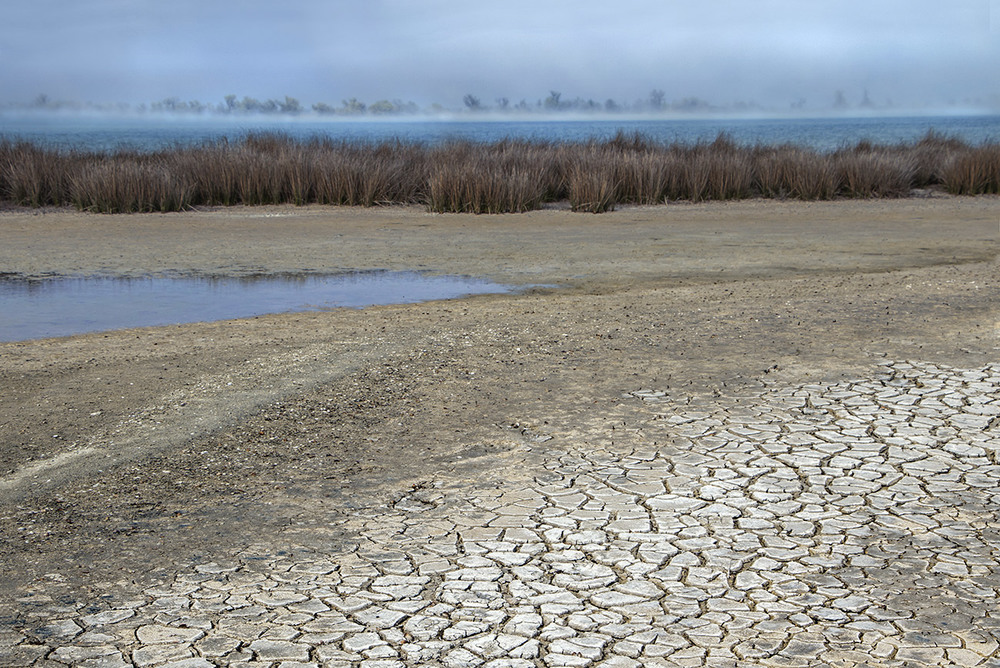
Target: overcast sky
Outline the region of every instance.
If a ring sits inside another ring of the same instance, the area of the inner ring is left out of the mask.
[[[0,102],[29,102],[43,92],[52,99],[140,103],[171,97],[217,103],[228,93],[259,98],[297,97],[306,105],[355,97],[367,102],[383,98],[460,107],[467,92],[490,104],[499,97],[532,103],[556,90],[566,98],[631,101],[662,88],[668,101],[697,96],[720,106],[742,101],[783,109],[803,98],[810,107],[830,106],[838,89],[855,105],[867,89],[873,103],[911,106],[974,102],[1000,110],[1000,0],[487,0],[3,0],[0,22]]]

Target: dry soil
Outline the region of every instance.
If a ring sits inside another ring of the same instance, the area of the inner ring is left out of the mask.
[[[0,592],[12,598],[49,573],[49,585],[72,597],[140,583],[183,562],[224,558],[253,542],[284,549],[337,542],[329,520],[418,484],[431,472],[448,468],[472,479],[523,451],[517,447],[544,431],[582,443],[613,440],[634,410],[621,394],[642,387],[665,388],[691,405],[751,388],[776,377],[802,382],[858,376],[882,359],[916,359],[970,368],[997,361],[1000,348],[1000,285],[997,262],[1000,198],[940,198],[812,203],[762,201],[632,208],[594,217],[556,209],[506,216],[433,215],[416,208],[230,208],[165,215],[102,216],[60,210],[0,212],[0,272],[13,277],[191,275],[229,276],[381,268],[482,276],[523,288],[520,292],[422,304],[277,315],[0,344]]]

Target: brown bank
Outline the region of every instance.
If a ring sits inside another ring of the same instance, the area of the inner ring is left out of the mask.
[[[469,477],[513,467],[527,455],[523,445],[543,434],[584,444],[643,437],[628,430],[631,408],[622,393],[652,387],[692,403],[738,393],[775,377],[797,382],[857,375],[884,357],[977,366],[1000,359],[1000,285],[997,262],[1000,198],[943,198],[815,203],[747,202],[628,209],[596,217],[556,209],[502,217],[428,214],[419,209],[239,208],[166,215],[102,216],[60,211],[0,211],[0,272],[17,276],[190,274],[227,276],[381,268],[483,276],[515,285],[558,285],[519,293],[403,306],[265,316],[242,320],[140,329],[0,345],[0,593],[12,597],[34,587],[75,597],[104,582],[126,589],[186,561],[220,559],[252,543],[270,550],[335,547],[344,538],[327,529],[331,519],[410,488],[435,471],[452,469]]]

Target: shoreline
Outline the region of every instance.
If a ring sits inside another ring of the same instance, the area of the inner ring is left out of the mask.
[[[1000,243],[1000,196],[944,196],[927,199],[800,201],[750,200],[629,207],[597,216],[583,216],[561,208],[495,216],[429,213],[419,206],[356,207],[292,206],[219,207],[203,211],[108,216],[64,209],[0,211],[0,262],[4,275],[17,279],[56,277],[232,277],[332,273],[371,270],[412,271],[480,277],[509,285],[558,284],[577,290],[608,289],[636,283],[663,283],[846,270],[872,271],[950,262],[980,261],[992,257]]]

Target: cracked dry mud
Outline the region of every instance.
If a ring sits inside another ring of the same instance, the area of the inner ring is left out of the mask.
[[[57,605],[40,595],[18,599],[38,625],[29,635],[7,634],[7,645],[55,662],[83,666],[307,665],[385,667],[416,665],[475,666],[665,666],[777,664],[984,665],[997,654],[1000,614],[994,607],[1000,582],[998,512],[1000,505],[1000,365],[965,370],[919,363],[886,362],[872,380],[779,388],[696,412],[675,404],[662,391],[636,390],[630,396],[648,403],[649,417],[636,428],[671,445],[605,449],[537,448],[534,470],[468,487],[461,479],[431,479],[389,505],[342,521],[359,537],[350,550],[285,559],[250,549],[228,562],[195,565],[129,599]]]
[[[204,369],[194,383],[167,382],[173,393],[107,425],[72,464],[42,468],[46,476],[7,477],[3,524],[11,590],[0,629],[0,666],[106,667],[507,666],[1000,666],[1000,299],[994,243],[976,239],[986,257],[959,264],[949,258],[861,272],[852,257],[819,276],[788,267],[709,283],[697,267],[686,282],[599,274],[575,290],[312,316],[232,324],[265,340],[258,359],[236,343],[244,365]],[[3,354],[31,372],[26,357],[47,353],[79,360],[92,351],[85,336],[75,344],[37,343]],[[205,417],[214,400],[249,406],[237,421]],[[179,344],[195,342],[218,327],[185,326],[172,333]],[[182,439],[157,436],[194,417],[207,421]],[[801,245],[821,254],[837,239],[802,238]],[[355,363],[337,367],[350,331]],[[250,391],[264,379],[277,389],[260,397]],[[121,503],[116,516],[102,517],[96,507]],[[587,245],[565,249],[570,261],[586,254]],[[279,328],[282,345],[263,334]]]

